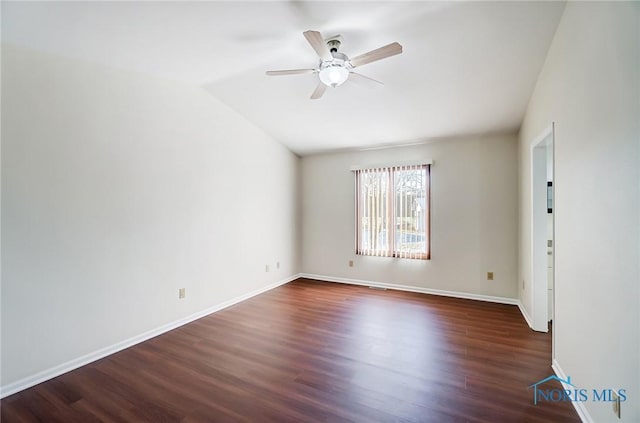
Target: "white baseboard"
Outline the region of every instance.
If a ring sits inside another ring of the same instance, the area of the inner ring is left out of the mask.
[[[385,283],[345,278],[338,278],[329,276],[301,273],[301,277],[315,280],[349,284],[367,286],[412,292],[443,296],[475,300],[498,303],[513,305],[518,305],[519,300],[512,298],[492,296],[454,291],[440,290],[421,287]]]
[[[576,411],[582,422],[587,423],[592,423],[593,421],[587,410],[584,402],[576,401],[571,401]],[[555,358],[552,362],[552,368],[557,376],[563,380],[567,380],[567,376]],[[574,387],[569,386],[562,382],[561,382],[564,389],[570,390]]]
[[[528,326],[533,330],[532,320],[521,301],[513,298],[491,296],[453,291],[440,290],[420,287],[393,284],[346,278],[338,278],[330,276],[302,273],[300,277],[322,281],[341,283],[365,286],[369,286],[413,292],[452,297],[459,298],[476,300],[506,304],[511,305],[517,305]]]
[[[517,304],[520,311],[525,320],[529,327],[533,330],[532,320],[521,301],[519,299]]]
[[[4,386],[0,387],[0,398],[3,398],[63,374],[115,353],[145,341],[196,320],[236,304],[297,279],[301,277],[299,273],[277,282],[268,285],[264,287],[208,308],[133,337],[112,345],[106,347],[40,372]]]

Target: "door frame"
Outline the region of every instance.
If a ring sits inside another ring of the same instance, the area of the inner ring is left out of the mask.
[[[530,184],[531,202],[531,220],[530,224],[531,236],[531,266],[530,271],[532,310],[532,329],[541,332],[548,332],[548,320],[549,312],[548,307],[547,252],[547,160],[547,149],[551,148],[554,153],[555,137],[554,122],[530,143],[530,156],[531,180]],[[552,218],[554,223],[553,227],[554,251],[555,249],[555,188],[556,184],[554,179],[553,188],[554,213]],[[552,305],[555,310],[555,253],[553,257],[553,296]],[[553,154],[554,159],[551,165],[555,167],[555,154]],[[555,180],[555,168],[553,174]],[[555,342],[551,343],[555,347]]]

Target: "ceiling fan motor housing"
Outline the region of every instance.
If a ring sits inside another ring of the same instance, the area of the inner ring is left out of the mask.
[[[331,61],[321,61],[321,65],[324,64],[333,64],[346,65],[348,61],[348,58],[345,54],[338,52],[331,51],[331,55],[333,56],[333,60]]]

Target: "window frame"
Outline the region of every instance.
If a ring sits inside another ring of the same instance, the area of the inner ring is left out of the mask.
[[[422,162],[418,164],[404,165],[389,165],[354,169],[355,181],[355,251],[356,255],[374,257],[383,257],[400,258],[422,260],[431,260],[431,162],[426,163]],[[424,190],[425,206],[424,220],[425,242],[425,251],[419,253],[411,252],[412,253],[396,251],[396,234],[397,228],[395,215],[396,215],[395,195],[396,173],[415,169],[425,169],[425,186]],[[361,219],[361,182],[360,180],[361,172],[369,171],[378,173],[387,172],[387,177],[386,204],[387,223],[386,227],[388,243],[388,248],[383,251],[379,251],[373,254],[369,253],[365,253],[361,247],[362,228]],[[393,219],[389,218],[394,215]]]

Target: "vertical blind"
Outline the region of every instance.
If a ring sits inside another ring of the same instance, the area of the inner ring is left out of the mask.
[[[357,223],[356,252],[361,255],[408,258],[413,259],[429,259],[429,165],[421,164],[356,170],[356,189],[357,193],[356,208]]]

